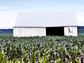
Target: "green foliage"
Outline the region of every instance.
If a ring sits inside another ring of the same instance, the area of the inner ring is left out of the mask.
[[[1,50],[0,55],[0,63],[3,61],[6,63],[6,62],[13,63],[36,63],[40,62],[41,63],[49,63],[49,62],[53,63],[57,62],[58,63],[80,63],[80,58],[83,53],[84,55],[84,36],[72,37],[71,35],[70,37],[64,36],[56,36],[38,37],[39,36],[35,37],[20,37],[4,36],[0,36],[0,52]]]
[[[14,62],[10,60],[8,63],[12,63]]]
[[[39,58],[39,62],[42,63],[46,63],[47,59],[45,59],[41,58],[43,59]]]
[[[56,63],[63,63],[60,61],[63,61],[59,58],[60,59],[56,60]]]
[[[4,52],[0,51],[0,63],[6,63],[6,58]]]

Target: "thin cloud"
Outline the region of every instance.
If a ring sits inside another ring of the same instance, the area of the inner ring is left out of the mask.
[[[10,7],[2,6],[0,6],[0,10],[10,9]]]
[[[77,17],[77,21],[79,26],[84,26],[84,17]]]
[[[84,17],[84,12],[77,12],[77,16],[80,17]]]
[[[14,25],[17,17],[17,14],[19,13],[15,12],[0,12],[0,29],[7,28],[13,28]]]

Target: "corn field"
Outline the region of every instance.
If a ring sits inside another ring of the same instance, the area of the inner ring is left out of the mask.
[[[0,63],[83,63],[84,51],[84,36],[72,37],[71,35],[70,37],[64,36],[56,36],[38,37],[39,36],[35,37],[20,37],[4,36],[0,36]]]

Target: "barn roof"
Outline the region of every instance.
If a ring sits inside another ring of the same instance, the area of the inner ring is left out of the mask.
[[[21,12],[19,12],[17,18],[15,25],[15,27],[50,27],[63,26],[77,26],[77,19],[76,12],[74,11],[24,11],[26,12],[23,11]]]

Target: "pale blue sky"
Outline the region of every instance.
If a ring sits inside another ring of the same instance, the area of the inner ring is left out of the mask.
[[[0,28],[12,28],[16,20],[16,18],[19,10],[20,11],[76,11],[77,13],[77,17],[78,25],[80,25],[84,26],[84,0],[0,0]]]

